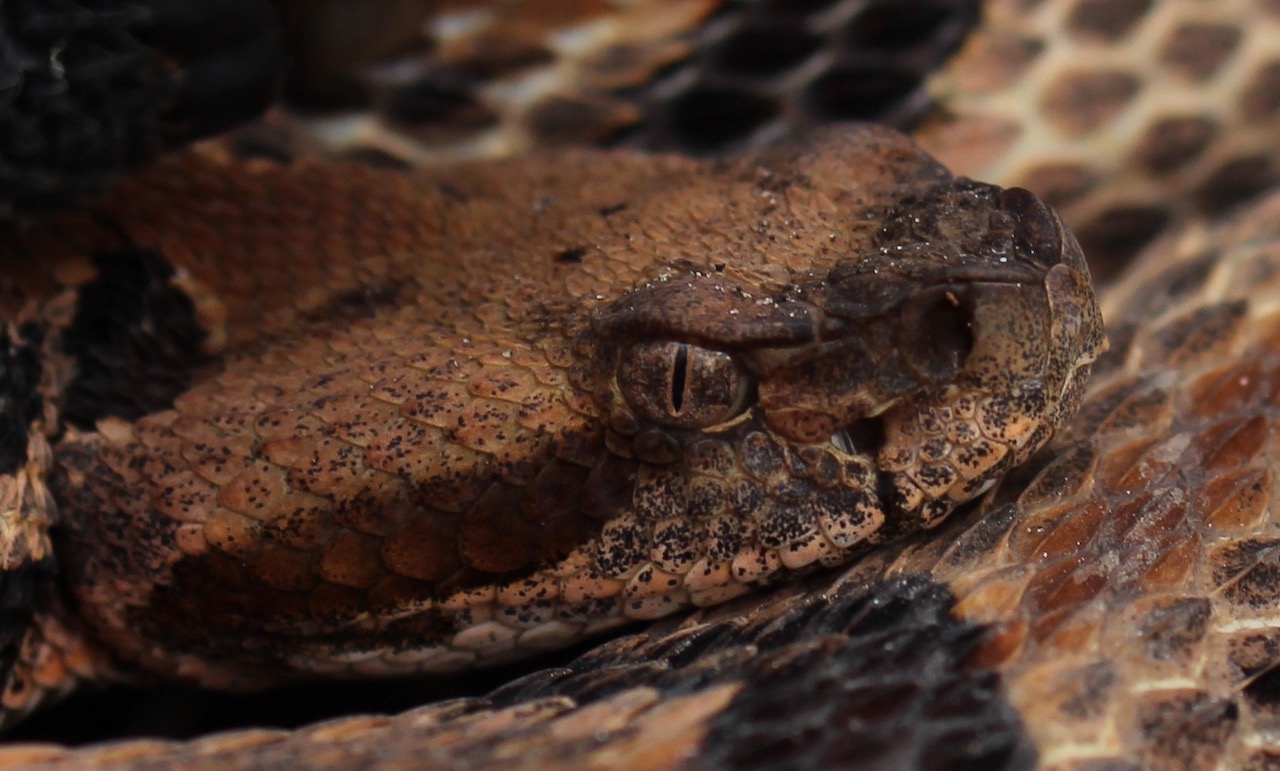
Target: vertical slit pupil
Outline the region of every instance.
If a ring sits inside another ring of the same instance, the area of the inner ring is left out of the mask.
[[[674,414],[679,414],[682,410],[687,375],[688,357],[688,347],[681,343],[676,350],[671,382],[671,402]]]

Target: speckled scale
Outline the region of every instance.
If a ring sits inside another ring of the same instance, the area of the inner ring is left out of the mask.
[[[689,487],[689,479],[683,468],[642,465],[637,473],[631,505],[631,509],[642,520],[653,521],[670,516],[687,516]]]

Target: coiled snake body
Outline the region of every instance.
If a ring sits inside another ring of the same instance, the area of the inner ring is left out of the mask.
[[[1266,762],[1270,627],[1269,464],[1274,203],[1172,242],[1110,295],[1112,345],[1084,410],[1055,444],[974,508],[943,517],[1031,455],[1073,414],[1103,339],[1079,249],[1054,214],[1030,194],[956,179],[897,134],[863,126],[730,163],[586,153],[393,176],[357,167],[245,168],[216,157],[183,157],[122,184],[90,215],[8,235],[5,307],[10,371],[23,373],[22,452],[10,460],[11,578],[41,599],[13,657],[5,705],[16,713],[78,676],[134,667],[223,687],[253,685],[295,669],[349,674],[453,670],[547,648],[622,621],[723,602],[794,570],[796,583],[625,639],[477,701],[442,705],[391,721],[353,719],[328,730],[184,744],[185,760],[239,750],[248,763],[336,752],[352,763],[438,751],[437,761],[742,764],[752,757],[914,765],[980,761],[1069,767],[1108,757],[1155,765]],[[160,372],[136,370],[133,349],[147,349]],[[41,578],[56,559],[63,596]],[[813,570],[861,556],[844,574]]]

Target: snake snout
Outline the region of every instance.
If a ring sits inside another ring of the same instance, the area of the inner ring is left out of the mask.
[[[874,449],[877,460],[877,497],[897,527],[905,529],[936,526],[951,508],[984,492],[998,477],[1042,446],[1077,408],[1091,364],[1102,350],[1101,321],[1080,248],[1052,210],[1026,191],[1011,190],[998,193],[991,231],[968,245],[973,251],[964,252],[897,306],[896,335],[902,367],[916,378],[917,389],[877,415],[884,431]],[[834,444],[845,452],[872,449],[845,431]]]

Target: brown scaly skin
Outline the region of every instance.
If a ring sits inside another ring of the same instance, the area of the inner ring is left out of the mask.
[[[932,526],[1040,447],[1077,407],[1090,366],[1102,348],[1100,320],[1079,249],[1052,213],[1029,194],[955,179],[901,135],[865,126],[832,133],[819,142],[726,164],[585,153],[410,176],[353,168],[250,169],[192,156],[119,187],[73,243],[35,267],[30,257],[65,239],[65,228],[10,236],[5,250],[30,268],[7,279],[10,315],[40,304],[39,290],[65,282],[99,287],[129,255],[161,254],[177,268],[167,285],[182,287],[220,362],[200,365],[175,403],[128,423],[107,393],[94,425],[67,426],[47,471],[59,508],[52,539],[62,578],[88,637],[126,665],[219,687],[254,687],[302,671],[353,675],[455,671],[548,649],[622,622],[723,601],[792,571],[842,562],[873,544]],[[44,312],[70,352],[77,325],[57,327],[58,298]],[[87,413],[68,396],[64,413]]]
[[[0,762],[80,769],[91,763],[154,768],[301,767],[697,768],[720,769],[782,765],[810,767],[953,767],[1093,771],[1097,769],[1268,769],[1280,759],[1275,695],[1280,632],[1277,544],[1280,498],[1274,493],[1280,396],[1280,195],[1272,194],[1232,218],[1191,227],[1150,247],[1134,270],[1102,296],[1112,345],[1097,365],[1080,412],[1043,452],[1008,477],[980,507],[956,513],[935,531],[879,547],[844,570],[825,571],[686,616],[672,616],[477,698],[430,704],[393,716],[355,715],[290,731],[261,729],[181,741],[136,740],[76,750],[34,744],[0,751]]]
[[[955,613],[991,633],[970,667],[975,674],[1000,673],[1047,767],[1265,767],[1274,762],[1274,559],[1271,555],[1274,398],[1268,251],[1277,219],[1273,203],[1228,228],[1193,229],[1176,249],[1162,250],[1107,304],[1116,351],[1068,442],[1004,487],[999,504],[910,543],[905,560],[894,547],[841,576],[819,575],[761,598],[748,597],[685,621],[667,620],[574,662],[574,678],[552,670],[482,700],[426,707],[392,719],[363,716],[290,734],[262,730],[180,744],[132,743],[70,757],[50,748],[14,751],[5,758],[62,757],[68,762],[130,762],[164,751],[173,763],[280,765],[323,763],[584,765],[713,765],[725,753],[724,724],[738,725],[736,766],[764,748],[798,753],[811,746],[842,762],[875,763],[875,748],[859,742],[858,722],[909,717],[921,706],[898,695],[913,692],[943,712],[943,742],[916,742],[894,725],[892,744],[937,767],[956,749],[1001,733],[956,725],[956,689],[921,677],[928,669],[892,661],[880,667],[871,710],[835,700],[821,686],[849,661],[875,661],[884,639],[859,647],[854,636],[795,619],[858,609],[857,597],[885,598],[874,586],[888,573],[927,574],[957,594]],[[1152,227],[1207,202],[1215,209],[1255,189],[1276,168],[1266,160],[1275,135],[1275,2],[1034,2],[987,3],[984,38],[930,89],[954,110],[1000,130],[1008,107],[1031,112],[1032,124],[1013,120],[1019,142],[1068,139],[1065,155],[996,153],[1014,162],[977,176],[1047,194],[1077,229],[1118,215]],[[953,91],[1023,90],[1048,76],[1052,94],[1045,99],[1002,101],[957,103]],[[1041,132],[1048,113],[1071,124],[1098,120],[1085,132]],[[794,685],[788,700],[770,700],[769,675]],[[1099,99],[1088,83],[1121,85]],[[740,703],[755,707],[762,719],[744,721]],[[885,682],[895,687],[891,710],[884,707]],[[1155,171],[1135,186],[1130,171]],[[1115,127],[1126,135],[1099,149]],[[1129,76],[1147,79],[1128,95]],[[789,644],[783,631],[802,630]],[[939,636],[928,626],[922,643]]]

